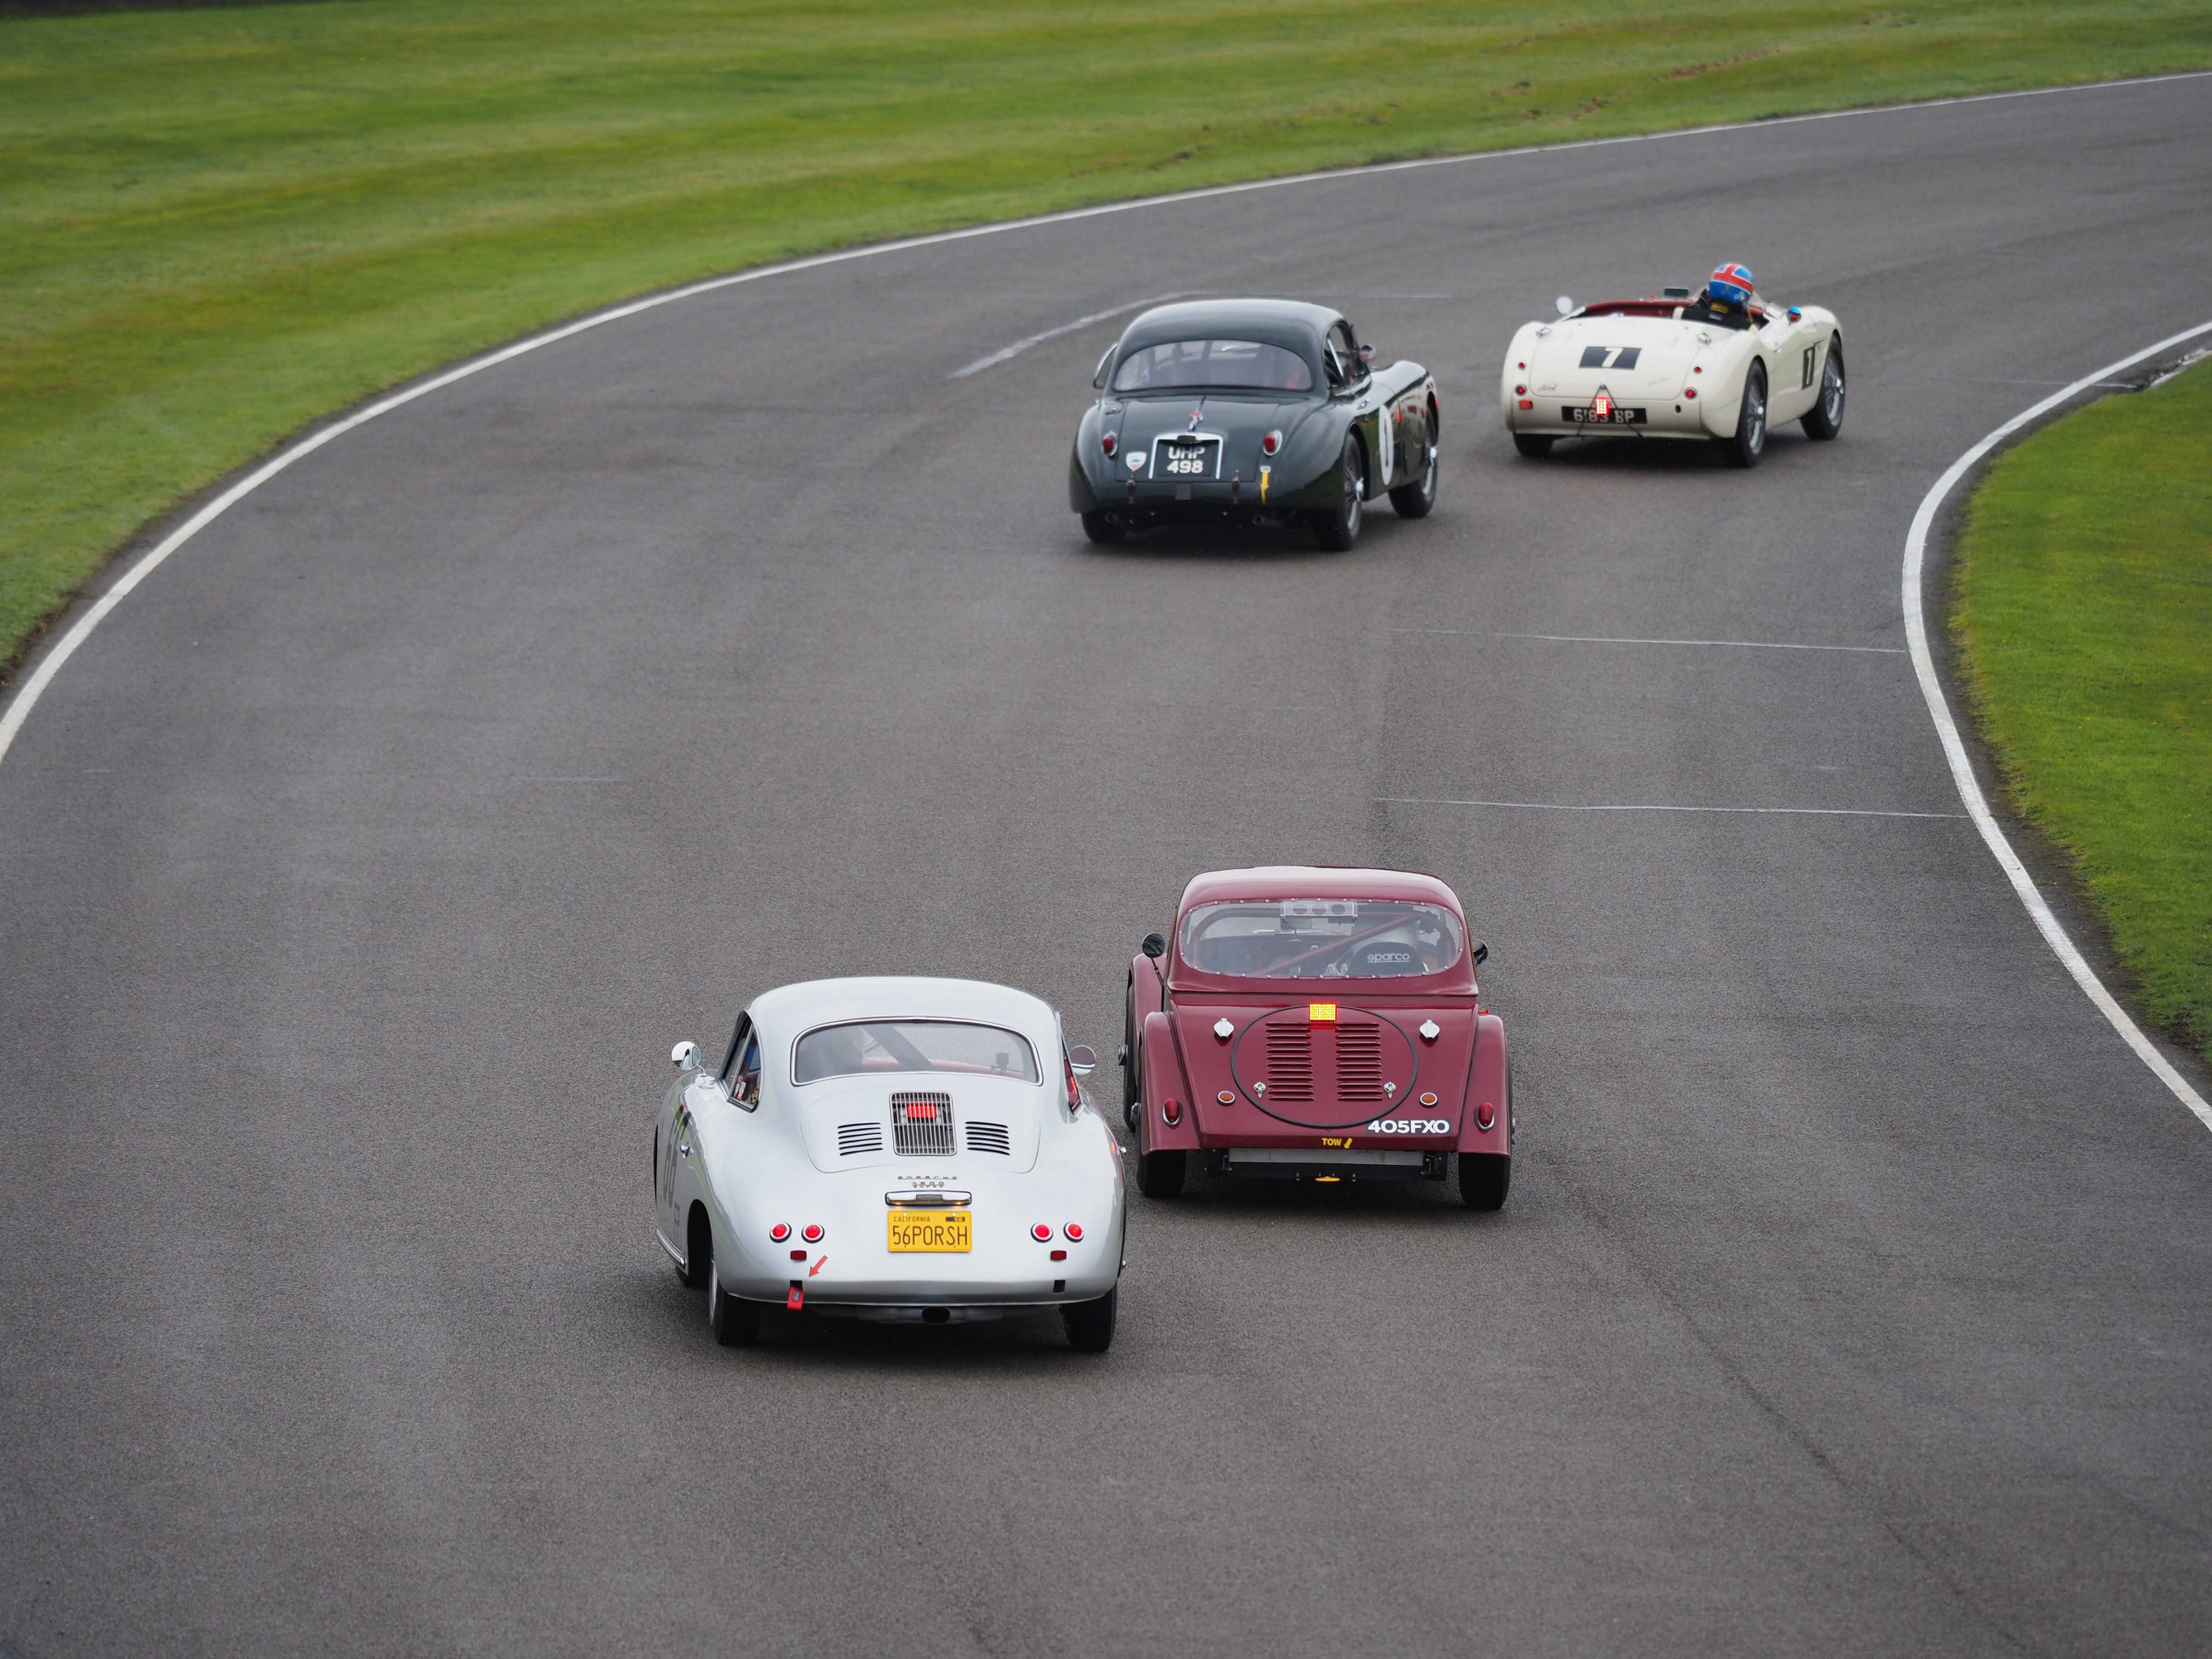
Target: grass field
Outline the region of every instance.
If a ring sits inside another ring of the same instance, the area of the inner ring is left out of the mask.
[[[1402,0],[1130,0],[1101,9],[1047,0],[817,0],[803,6],[726,0],[347,0],[340,3],[0,20],[0,665],[147,518],[318,417],[443,361],[610,300],[787,253],[1114,197],[1330,165],[1954,93],[2212,65],[2212,3],[1974,0],[1890,9],[1877,4],[1451,4]]]
[[[2139,394],[2115,396],[2065,418],[2000,458],[1974,496],[1955,559],[1953,627],[1983,729],[1994,746],[2018,808],[2070,854],[2155,1022],[2212,1059],[2212,364]]]

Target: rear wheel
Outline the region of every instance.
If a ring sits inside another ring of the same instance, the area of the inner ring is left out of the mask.
[[[1463,1200],[1468,1207],[1481,1211],[1497,1211],[1505,1204],[1510,1188],[1512,1158],[1508,1155],[1461,1153],[1459,1157],[1459,1183]]]
[[[1132,978],[1125,996],[1124,1038],[1121,1054],[1123,1073],[1123,1107],[1125,1124],[1131,1133],[1135,1133],[1141,1100],[1140,1077],[1135,1032],[1134,982]]]
[[[678,1277],[687,1288],[696,1289],[704,1287],[708,1282],[712,1265],[712,1251],[711,1229],[703,1206],[694,1204],[688,1219],[686,1260]]]
[[[1813,410],[1803,418],[1801,424],[1808,437],[1820,441],[1833,440],[1841,430],[1845,400],[1844,365],[1840,335],[1831,338],[1822,375],[1819,397]]]
[[[1124,527],[1103,512],[1087,512],[1080,515],[1084,532],[1090,541],[1097,544],[1109,545],[1122,543],[1126,534]]]
[[[1187,1167],[1187,1155],[1182,1149],[1140,1152],[1138,1158],[1137,1182],[1140,1192],[1148,1198],[1168,1199],[1178,1196],[1184,1188]]]
[[[1555,440],[1552,436],[1515,432],[1512,437],[1517,451],[1524,458],[1540,459],[1548,456]]]
[[[1390,500],[1398,516],[1403,519],[1417,520],[1428,516],[1436,500],[1439,480],[1439,459],[1433,429],[1427,430],[1426,463],[1419,479],[1393,489],[1390,493]]]
[[[1312,523],[1316,540],[1323,548],[1334,551],[1347,551],[1355,543],[1361,529],[1363,511],[1362,495],[1364,470],[1359,439],[1355,436],[1347,436],[1341,465],[1343,496],[1336,508],[1313,514]]]
[[[709,1320],[716,1341],[724,1347],[744,1346],[752,1342],[758,1335],[761,1321],[760,1304],[736,1299],[723,1290],[717,1270],[710,1268],[708,1289]]]
[[[1094,1353],[1105,1351],[1111,1345],[1115,1329],[1118,1287],[1101,1298],[1088,1301],[1064,1305],[1060,1312],[1070,1346],[1079,1352]]]
[[[1730,464],[1742,469],[1756,465],[1762,453],[1767,434],[1766,406],[1766,379],[1763,365],[1754,361],[1747,371],[1741,402],[1736,431],[1731,438],[1722,441],[1722,447]]]

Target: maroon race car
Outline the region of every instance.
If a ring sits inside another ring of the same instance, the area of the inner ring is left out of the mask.
[[[1469,944],[1463,909],[1450,887],[1430,876],[1368,869],[1285,866],[1215,872],[1194,877],[1183,892],[1171,941],[1152,934],[1131,966],[1123,1056],[1125,1117],[1138,1138],[1138,1187],[1151,1198],[1180,1194],[1194,1156],[1214,1174],[1325,1182],[1447,1178],[1455,1154],[1461,1194],[1472,1208],[1500,1209],[1510,1189],[1512,1129],[1511,1070],[1502,1020],[1482,1007],[1475,971],[1488,947]]]

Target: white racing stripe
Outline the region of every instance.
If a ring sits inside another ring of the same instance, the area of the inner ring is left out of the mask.
[[[1030,335],[953,371],[949,379],[966,378],[1006,361],[1034,347],[1106,320],[1182,298],[1182,294],[1171,293],[1118,306],[1088,314],[1064,324]]]
[[[488,369],[594,328],[698,296],[769,278],[908,251],[1040,227],[1326,181],[1687,138],[1818,122],[1878,117],[1962,105],[2212,77],[2211,70],[2053,88],[2039,88],[1602,138],[1397,161],[1240,182],[1054,212],[818,254],[713,277],[613,307],[492,350],[360,408],[300,440],[216,496],[146,554],[71,626],[24,682],[0,719],[0,761],[4,759],[25,722],[62,666],[120,601],[202,529],[260,486],[336,438],[379,417]]]
[[[2212,329],[2207,321],[2106,365],[2030,406],[1983,438],[1951,465],[1923,499],[1909,529],[1902,563],[1902,606],[1914,669],[1959,794],[1969,814],[2051,949],[2082,990],[2139,1058],[2207,1128],[2212,1128],[2212,1108],[2144,1034],[2100,981],[2059,923],[1994,817],[1974,773],[1936,674],[1928,644],[1923,594],[1926,538],[1938,511],[1953,488],[1997,444],[2087,390],[2100,386],[2111,377]]]

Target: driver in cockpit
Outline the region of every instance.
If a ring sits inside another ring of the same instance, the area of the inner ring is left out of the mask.
[[[1681,318],[1686,322],[1716,324],[1735,330],[1750,326],[1748,309],[1755,291],[1753,273],[1739,262],[1726,262],[1714,271],[1699,299],[1682,312]]]

